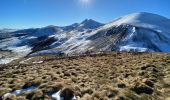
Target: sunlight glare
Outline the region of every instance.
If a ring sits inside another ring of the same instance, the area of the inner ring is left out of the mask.
[[[90,2],[90,0],[80,0],[81,2],[81,3],[85,4],[89,4]]]

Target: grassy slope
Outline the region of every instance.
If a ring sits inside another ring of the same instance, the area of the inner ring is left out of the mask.
[[[35,57],[21,64],[19,62],[23,61],[24,59],[17,60],[7,65],[0,68],[0,95],[8,92],[14,89],[21,89],[25,85],[39,84],[39,88],[31,93],[27,93],[13,98],[19,98],[24,100],[25,97],[35,99],[39,98],[48,100],[52,99],[45,94],[56,91],[63,87],[67,87],[74,90],[76,96],[78,96],[83,100],[103,100],[112,99],[118,100],[128,99],[143,100],[153,100],[151,99],[160,100],[164,100],[170,97],[170,54],[162,54],[156,53],[152,54],[146,53],[135,54],[131,53],[111,53],[109,54],[104,54],[92,55],[69,57],[60,58],[48,56],[42,57]],[[32,64],[36,61],[43,61],[43,63],[37,64]]]

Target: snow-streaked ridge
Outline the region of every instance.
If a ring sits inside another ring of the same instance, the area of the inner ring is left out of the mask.
[[[121,17],[106,25],[103,27],[107,28],[115,25],[128,24],[135,26],[146,28],[155,29],[153,30],[159,31],[170,32],[170,19],[168,19],[162,16],[155,14],[143,12],[138,12],[140,13],[135,13],[124,16]]]
[[[170,19],[164,17],[156,14],[149,13],[143,12],[138,12],[140,13],[135,13],[120,17],[107,24],[102,24],[90,19],[87,19],[80,23],[76,23],[66,27],[50,26],[34,29],[19,30],[14,33],[18,36],[15,36],[1,40],[0,41],[0,50],[9,50],[15,53],[18,57],[14,57],[15,59],[21,57],[25,56],[29,54],[32,56],[47,55],[56,55],[61,53],[70,54],[79,53],[83,53],[87,51],[105,51],[109,50],[122,51],[145,52],[170,52]],[[6,58],[6,60],[0,58],[0,63],[8,61],[14,58]]]

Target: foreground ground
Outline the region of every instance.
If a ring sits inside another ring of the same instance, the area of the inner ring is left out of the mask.
[[[66,88],[71,90],[78,100],[141,100],[170,100],[170,54],[150,53],[110,53],[108,54],[94,54],[82,56],[62,57],[61,58],[49,56],[43,57],[26,58],[14,61],[8,65],[4,65],[0,67],[0,95],[2,98],[5,93],[11,93],[14,91],[19,90],[33,86],[37,86],[33,91],[25,92],[21,94],[13,94],[8,97],[8,100],[23,100],[27,99],[34,100],[52,100],[52,94]]]

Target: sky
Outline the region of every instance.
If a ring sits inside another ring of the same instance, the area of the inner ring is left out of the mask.
[[[170,18],[170,0],[0,0],[0,28],[9,28],[16,29],[29,28],[33,28],[44,27],[49,25],[64,26],[72,24],[76,22],[80,22],[84,20],[85,19],[93,19],[100,22],[105,23],[111,22],[112,21],[116,18],[125,15],[137,12],[148,12],[157,14]]]

